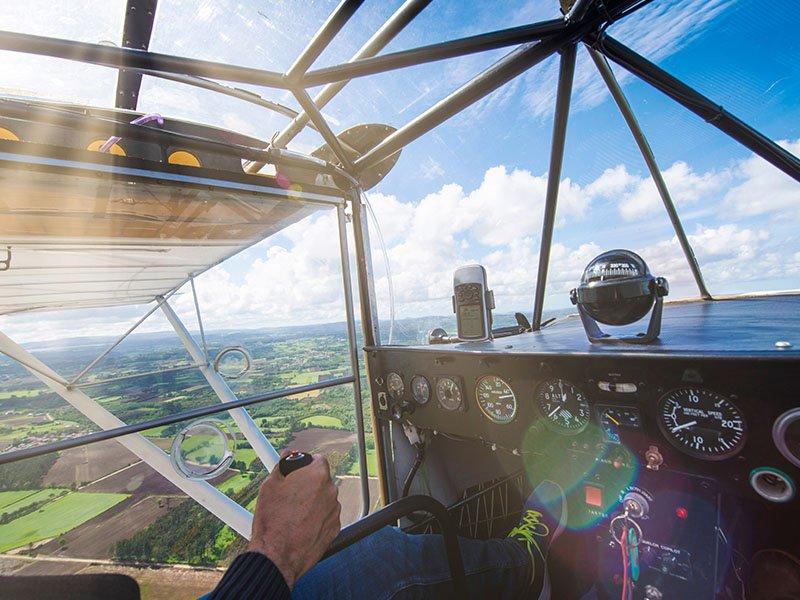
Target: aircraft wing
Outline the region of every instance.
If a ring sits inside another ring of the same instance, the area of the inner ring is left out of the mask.
[[[272,177],[243,176],[236,180],[209,177],[205,169],[162,170],[138,169],[112,164],[112,157],[103,156],[104,163],[81,163],[70,160],[0,151],[0,262],[10,253],[8,268],[0,271],[0,314],[39,310],[94,307],[145,303],[182,285],[189,277],[203,271],[325,206],[341,201],[329,192],[281,188]]]

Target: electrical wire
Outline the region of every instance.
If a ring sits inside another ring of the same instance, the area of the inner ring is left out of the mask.
[[[365,204],[375,226],[379,243],[383,256],[388,288],[390,321],[389,326],[388,345],[393,343],[395,320],[395,305],[394,292],[390,266],[388,252],[384,240],[380,224],[368,198],[363,190],[359,190]]]
[[[629,594],[628,590],[629,584],[628,574],[629,570],[628,553],[628,545],[627,541],[628,535],[628,529],[627,525],[624,525],[622,531],[620,544],[622,557],[623,569],[623,576],[621,600],[628,600]]]

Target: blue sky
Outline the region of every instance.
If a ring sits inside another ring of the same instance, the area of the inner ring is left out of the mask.
[[[467,261],[485,263],[501,310],[531,312],[558,63],[550,59],[406,148],[396,168],[370,195],[388,250],[399,317],[448,313],[452,270]],[[797,288],[800,275],[800,187],[667,98],[614,67],[652,146],[714,293]],[[800,6],[792,0],[773,1],[767,11],[758,0],[659,0],[611,29],[611,33],[793,151],[800,154]],[[676,298],[696,295],[663,210],[632,139],[584,49],[579,50],[547,306],[563,308],[584,264],[601,250],[622,246],[640,251],[655,273],[669,277]],[[199,279],[202,308],[211,327],[260,326],[342,319],[341,292],[332,215],[319,214],[262,243]],[[158,51],[279,70],[285,70],[335,4],[329,1],[303,2],[200,2],[161,0],[151,49]],[[353,81],[324,111],[336,132],[361,122],[383,122],[401,126],[504,54],[505,49]],[[386,50],[395,50],[557,16],[556,0],[477,2],[435,0]],[[112,103],[116,76],[112,70],[43,58],[1,53],[0,87],[5,91],[104,105]],[[0,28],[91,41],[120,40],[123,1],[99,0],[56,3],[33,0],[0,14]],[[267,139],[285,124],[285,119],[240,102],[146,77],[139,108],[218,125]],[[122,329],[140,308],[7,319],[0,326],[27,339],[70,334],[80,322],[82,331]],[[400,3],[367,1],[315,66],[345,61]],[[387,313],[388,283],[376,241],[373,248],[381,313]],[[307,152],[321,143],[312,131],[297,138],[294,148]],[[278,91],[252,89],[294,107],[294,99]],[[188,315],[190,300],[181,296],[175,305]]]

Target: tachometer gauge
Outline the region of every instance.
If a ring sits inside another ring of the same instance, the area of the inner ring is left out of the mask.
[[[746,434],[746,426],[744,418],[738,408],[728,398],[709,390],[691,387],[672,390],[661,398],[660,403],[658,424],[665,437],[679,450],[690,456],[707,460],[720,460],[731,457],[738,453],[744,445]]]
[[[447,410],[452,411],[459,410],[462,406],[463,400],[463,396],[459,382],[454,377],[439,377],[436,383],[436,394],[437,400],[442,407]]]
[[[573,435],[577,434],[584,430],[590,421],[590,411],[586,396],[577,386],[561,378],[543,381],[538,387],[535,394],[535,401],[540,412],[545,419],[546,425],[552,430],[562,434]]]
[[[414,375],[411,380],[411,387],[414,400],[421,405],[427,404],[430,399],[431,389],[428,381],[423,375]]]
[[[510,386],[502,378],[492,375],[487,375],[479,379],[476,386],[476,395],[479,407],[485,416],[493,422],[503,424],[513,421],[517,412],[517,403],[515,395]]]
[[[386,381],[387,389],[391,397],[396,400],[402,398],[404,391],[404,383],[401,376],[394,372],[389,372],[386,377]]]

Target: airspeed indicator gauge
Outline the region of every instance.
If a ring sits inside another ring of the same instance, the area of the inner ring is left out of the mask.
[[[436,382],[436,398],[442,408],[449,411],[454,411],[462,408],[463,396],[459,382],[455,378],[447,376],[438,378]]]
[[[517,401],[514,393],[509,384],[499,377],[492,375],[487,375],[478,380],[476,386],[476,395],[479,408],[488,419],[496,423],[503,424],[513,421],[517,412]]]
[[[586,396],[577,386],[566,380],[558,378],[544,381],[538,387],[535,394],[535,400],[538,410],[544,418],[546,426],[555,432],[567,435],[575,435],[583,431],[589,423],[590,417],[590,411]]]
[[[740,451],[744,444],[746,436],[746,425],[742,413],[729,399],[715,392],[701,388],[689,387],[672,390],[660,398],[658,425],[664,435],[678,450],[692,457],[708,460],[721,460],[732,457]]]

